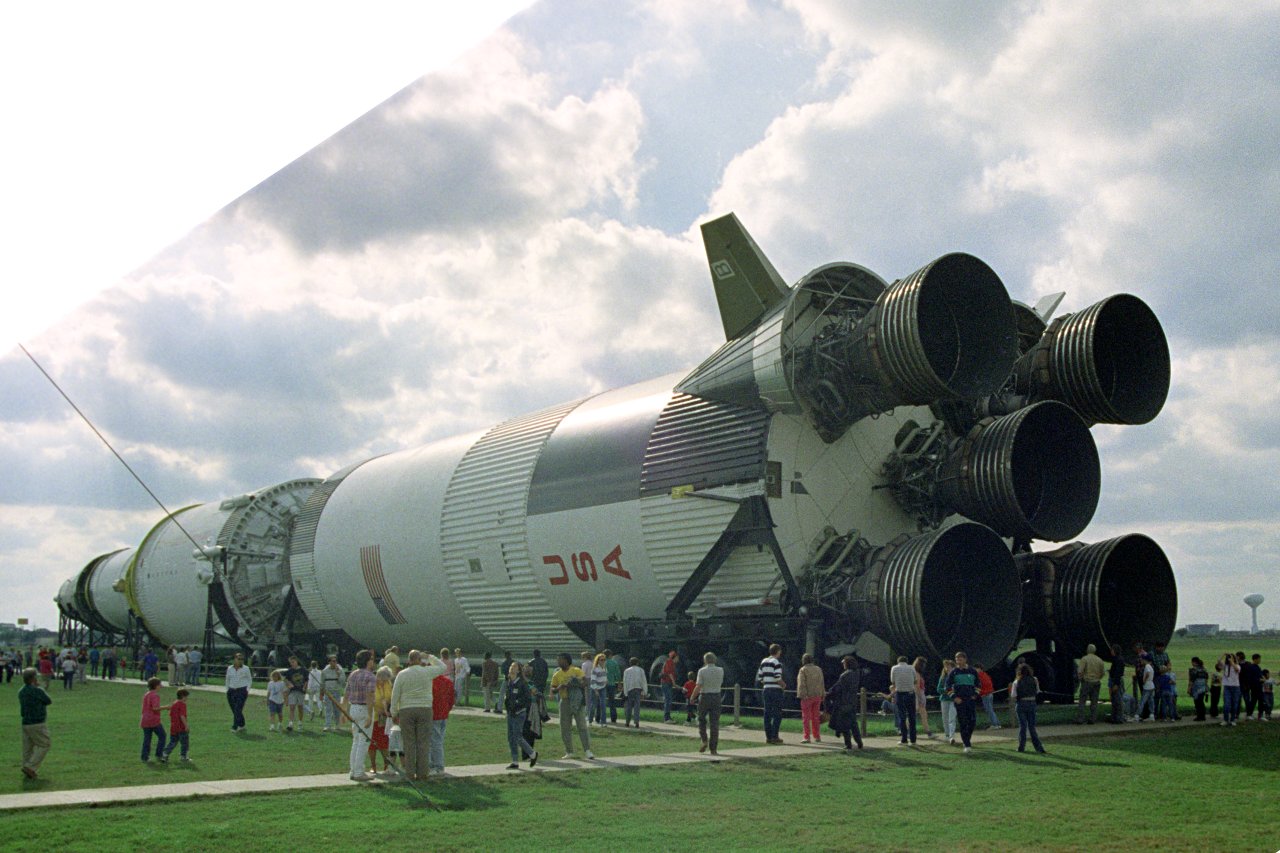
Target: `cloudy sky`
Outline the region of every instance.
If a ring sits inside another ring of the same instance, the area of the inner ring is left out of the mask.
[[[831,260],[856,261],[893,280],[948,250],[983,257],[1022,301],[1065,290],[1067,312],[1121,290],[1144,298],[1163,320],[1173,356],[1173,385],[1163,414],[1148,426],[1094,428],[1103,458],[1103,497],[1085,542],[1138,530],[1154,537],[1171,557],[1180,584],[1180,620],[1245,624],[1244,593],[1264,592],[1263,623],[1280,622],[1278,490],[1280,390],[1280,233],[1280,58],[1273,47],[1280,14],[1276,3],[975,3],[937,8],[830,0],[601,3],[539,0],[446,68],[422,77],[257,185],[225,188],[235,201],[26,344],[170,505],[215,499],[298,476],[324,476],[355,460],[491,424],[507,416],[695,364],[722,340],[697,223],[734,210],[788,280]],[[6,590],[0,622],[21,615],[56,625],[52,594],[92,556],[139,541],[159,512],[17,350],[0,357],[0,577]]]

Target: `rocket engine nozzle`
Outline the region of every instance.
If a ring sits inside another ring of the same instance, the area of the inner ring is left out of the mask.
[[[850,588],[849,611],[855,622],[883,638],[899,653],[919,653],[937,659],[963,649],[975,663],[988,667],[999,661],[1016,641],[1021,618],[1020,579],[1011,553],[995,532],[978,523],[966,522],[875,549],[867,557],[867,570],[855,578]]]
[[[1139,297],[1117,293],[1081,311],[1055,320],[1037,343],[1014,366],[1015,381],[1020,390],[1038,399],[1057,399],[1073,407],[1087,423],[1142,424],[1151,421],[1163,407],[1170,385],[1170,356],[1162,327],[1152,310]]]
[[[1096,445],[1087,426],[1068,405],[1046,400],[974,428],[949,455],[939,469],[935,498],[941,505],[991,527],[1000,534],[1022,540],[1039,539],[1062,541],[1078,535],[1091,521],[1100,496],[1100,464]]]
[[[1034,581],[1029,586],[1026,607],[1032,633],[1049,637],[1075,654],[1081,654],[1090,642],[1102,651],[1115,644],[1127,653],[1135,642],[1167,641],[1175,630],[1177,614],[1176,582],[1170,562],[1157,542],[1142,534],[1129,534],[1088,545],[1076,543],[1052,552],[1019,555],[1018,562]]]
[[[924,404],[940,399],[971,399],[996,392],[1007,378],[1018,351],[1010,298],[998,276],[980,258],[955,252],[939,258],[884,290],[865,313],[842,315],[823,329],[802,352],[795,374],[797,394],[805,400],[819,433],[830,442],[859,418],[905,404]]]

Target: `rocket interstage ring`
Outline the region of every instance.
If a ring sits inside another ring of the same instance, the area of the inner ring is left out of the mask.
[[[994,531],[975,522],[964,522],[880,548],[870,553],[868,570],[852,581],[849,609],[853,619],[906,655],[921,654],[936,660],[964,651],[978,665],[990,666],[1002,659],[1017,640],[1022,611],[1019,573],[1010,551]]]
[[[936,497],[946,507],[989,526],[999,534],[1022,540],[1038,539],[1061,541],[1078,535],[1091,521],[1100,496],[1100,463],[1096,445],[1087,426],[1069,406],[1048,400],[975,427],[940,468]]]

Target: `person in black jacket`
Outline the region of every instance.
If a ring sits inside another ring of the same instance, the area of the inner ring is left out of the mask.
[[[857,717],[859,695],[861,687],[861,671],[856,657],[847,654],[842,660],[843,671],[837,681],[826,693],[825,702],[830,716],[829,727],[844,738],[846,752],[852,752],[852,741],[856,741],[859,749],[863,748]]]
[[[504,702],[507,718],[507,738],[512,760],[507,769],[518,769],[521,756],[528,757],[531,769],[536,765],[538,754],[523,737],[524,723],[530,711],[532,699],[528,682],[525,679],[520,665],[514,662],[509,666]]]

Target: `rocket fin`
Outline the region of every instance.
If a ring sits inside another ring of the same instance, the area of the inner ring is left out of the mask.
[[[732,340],[752,327],[769,309],[785,298],[789,288],[734,214],[729,214],[700,225],[726,338]]]

